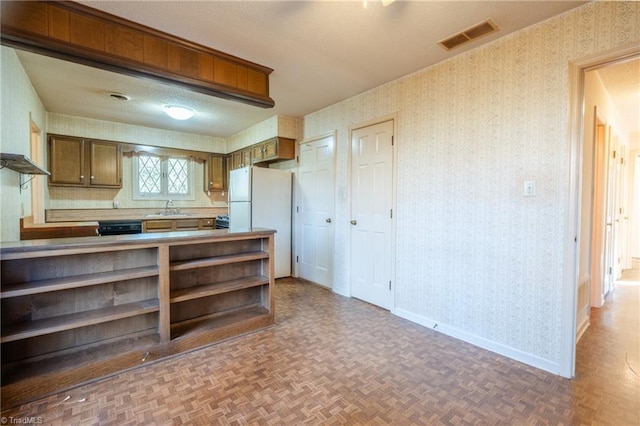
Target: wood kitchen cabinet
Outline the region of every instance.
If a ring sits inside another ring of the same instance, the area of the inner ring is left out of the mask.
[[[266,164],[278,161],[295,159],[295,139],[280,137],[275,137],[250,146],[241,150],[235,151],[229,154],[230,161],[228,171],[255,164]]]
[[[233,169],[236,169],[248,166],[250,166],[252,158],[251,156],[253,148],[249,147],[244,149],[236,151],[231,154],[232,159],[232,163]]]
[[[49,178],[49,186],[58,186],[99,187],[112,188],[122,188],[122,148],[120,144],[112,142],[57,135],[49,135],[49,167],[51,174]]]
[[[143,233],[149,233],[180,231],[205,230],[210,230],[215,228],[215,218],[190,218],[186,219],[161,219],[143,220]]]
[[[206,161],[204,169],[205,173],[204,181],[205,185],[204,192],[213,191],[226,191],[228,187],[228,182],[227,178],[228,174],[227,169],[227,155],[213,154]]]
[[[292,159],[295,157],[295,140],[293,139],[278,137],[273,138],[252,146],[252,163],[269,162]]]

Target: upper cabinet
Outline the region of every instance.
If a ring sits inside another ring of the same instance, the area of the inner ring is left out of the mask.
[[[252,163],[271,162],[294,159],[295,155],[295,140],[281,137],[275,137],[255,145],[252,148]]]
[[[51,174],[49,182],[49,186],[68,186],[91,187],[122,188],[122,146],[117,143],[105,141],[89,140],[81,138],[55,135],[49,135],[49,166]]]
[[[236,151],[230,154],[232,169],[235,169],[243,167],[250,166],[251,164],[252,152],[252,148],[248,147],[241,150]]]
[[[205,186],[205,192],[212,191],[226,191],[228,186],[227,183],[227,166],[228,162],[226,156],[222,154],[211,154],[207,160],[204,168],[205,174],[204,180]]]
[[[280,137],[275,137],[267,140],[233,152],[229,154],[230,160],[230,170],[248,166],[254,164],[261,165],[284,160],[290,160],[295,158],[295,139]]]

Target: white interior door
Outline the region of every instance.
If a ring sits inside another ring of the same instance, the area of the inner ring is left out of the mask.
[[[392,307],[391,287],[392,243],[393,163],[393,120],[352,131],[352,162],[351,166],[352,186],[351,201],[351,295],[368,302],[387,309]]]
[[[297,175],[298,182],[297,229],[297,256],[298,276],[327,287],[333,287],[334,224],[334,155],[335,137],[332,135],[313,141],[302,143],[299,150],[299,167]]]

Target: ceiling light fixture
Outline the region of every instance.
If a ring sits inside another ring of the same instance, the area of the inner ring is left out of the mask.
[[[121,93],[115,92],[111,93],[108,95],[113,99],[121,101],[126,101],[130,100],[130,97]]]
[[[190,108],[182,106],[174,105],[166,105],[164,108],[164,112],[169,116],[174,119],[179,120],[186,120],[192,118],[196,113],[196,111]]]

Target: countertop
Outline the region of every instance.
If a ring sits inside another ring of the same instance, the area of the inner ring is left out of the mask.
[[[15,254],[45,250],[61,250],[86,249],[100,247],[106,248],[119,245],[144,245],[151,246],[186,241],[196,243],[200,240],[209,240],[213,239],[228,240],[250,238],[260,235],[267,236],[276,232],[275,230],[262,228],[255,228],[248,230],[233,230],[225,229],[190,231],[179,231],[160,233],[148,233],[111,236],[85,237],[61,238],[4,242],[0,243],[0,254],[4,258],[11,254]]]
[[[194,219],[213,218],[219,215],[226,215],[229,210],[225,207],[212,207],[210,208],[180,208],[180,215],[172,215],[166,216],[157,213],[163,213],[165,209],[159,208],[136,208],[104,209],[78,209],[56,210],[46,210],[46,223],[65,222],[92,222],[104,220],[148,220],[171,219]]]

